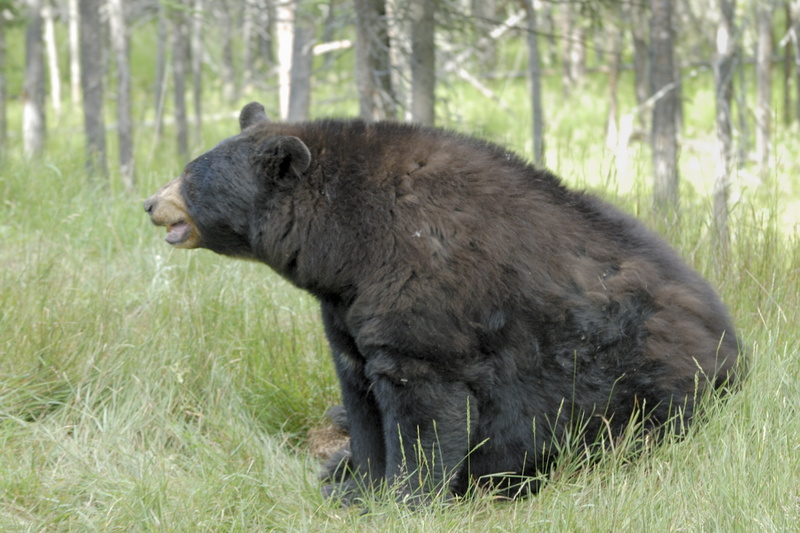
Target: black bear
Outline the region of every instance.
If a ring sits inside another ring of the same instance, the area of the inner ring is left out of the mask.
[[[340,383],[351,440],[346,465],[333,465],[327,493],[347,498],[387,482],[403,497],[427,499],[436,491],[464,495],[474,481],[513,497],[535,489],[567,437],[578,433],[587,444],[620,434],[636,415],[660,435],[664,427],[683,427],[692,417],[701,394],[733,380],[740,352],[729,314],[707,282],[682,262],[676,252],[639,222],[591,195],[569,190],[551,172],[533,167],[498,145],[438,129],[400,123],[327,120],[293,124],[270,123],[260,103],[244,106],[239,117],[241,131],[188,164],[182,174],[143,203],[154,224],[167,227],[167,242],[181,248],[206,248],[221,254],[261,261],[318,299]]]

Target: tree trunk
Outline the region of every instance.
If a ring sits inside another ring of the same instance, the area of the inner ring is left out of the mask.
[[[256,13],[256,0],[244,0],[243,5],[243,16],[241,32],[242,46],[242,77],[241,86],[243,91],[248,91],[254,79],[254,57],[253,50],[255,27],[257,22]]]
[[[796,83],[795,81],[795,88],[797,95],[796,120],[800,123],[800,0],[793,0],[791,4],[792,22],[792,31],[791,35],[794,54]]]
[[[744,68],[736,69],[737,83],[734,89],[734,95],[736,102],[738,129],[737,155],[736,159],[737,163],[737,168],[742,168],[749,159],[750,145],[751,136],[747,110],[748,109],[746,100],[747,94],[747,78]],[[743,57],[742,47],[740,42],[736,42],[736,57]],[[742,34],[745,30],[742,28]]]
[[[618,85],[621,61],[623,38],[623,27],[621,19],[618,14],[615,17],[616,24],[611,24],[605,29],[607,37],[606,41],[610,47],[611,61],[609,67],[609,107],[607,116],[606,139],[606,145],[609,149],[613,150],[617,149],[619,141],[619,116],[618,93]]]
[[[257,26],[258,56],[260,65],[264,68],[268,67],[274,64],[274,33],[275,7],[272,1],[260,0],[259,5],[258,18],[259,22]]]
[[[677,108],[675,70],[672,23],[672,0],[650,0],[651,11],[650,28],[650,90],[655,100],[652,113],[652,139],[654,174],[654,205],[661,214],[677,213],[678,203],[678,149],[676,123],[676,114]]]
[[[26,44],[25,73],[23,89],[23,147],[26,157],[32,158],[41,153],[44,147],[46,130],[45,115],[45,77],[43,43],[43,25],[40,0],[28,0],[28,23],[25,35]]]
[[[716,125],[719,150],[713,199],[713,212],[716,231],[716,243],[717,255],[722,265],[727,260],[729,249],[728,210],[728,199],[733,167],[733,151],[731,106],[733,90],[733,78],[736,59],[736,33],[734,24],[735,10],[735,0],[719,0],[720,16],[717,31],[716,45],[717,49],[714,67],[716,106]]]
[[[385,0],[354,0],[357,17],[356,70],[359,95],[361,117],[366,120],[391,119],[396,118],[396,101],[391,78],[390,44]]]
[[[131,85],[129,59],[129,46],[128,27],[123,0],[108,0],[108,12],[112,43],[116,64],[117,88],[117,121],[119,150],[120,176],[124,186],[131,193],[134,189],[133,128],[131,114]]]
[[[191,60],[192,82],[193,101],[194,129],[194,141],[195,146],[203,146],[202,96],[203,97],[202,71],[203,57],[203,21],[204,5],[203,0],[194,0],[193,12],[191,22],[192,27],[191,32]]]
[[[44,40],[47,53],[50,92],[53,109],[57,117],[61,115],[61,79],[59,65],[55,31],[53,7],[49,4],[49,0],[44,0],[42,12],[44,27]]]
[[[538,44],[536,8],[533,0],[523,0],[528,22],[527,40],[528,48],[528,65],[531,87],[532,131],[533,145],[533,158],[535,165],[544,166],[545,162],[543,130],[544,132],[544,122],[541,92],[541,74]]]
[[[186,106],[186,89],[185,84],[187,52],[187,22],[182,3],[183,0],[176,0],[171,17],[173,25],[172,40],[172,59],[174,90],[174,111],[178,154],[181,159],[185,160],[189,158],[188,137],[188,124]]]
[[[566,37],[564,41],[564,50],[562,58],[563,68],[562,82],[566,93],[570,94],[575,87],[581,85],[585,79],[586,65],[586,47],[585,42],[586,34],[581,17],[581,8],[578,3],[568,2],[563,4],[564,28],[563,33]]]
[[[435,29],[434,10],[435,3],[428,0],[411,0],[409,7],[411,30],[411,115],[414,122],[433,126],[435,119],[435,91],[436,81],[434,33]]]
[[[70,85],[71,101],[74,107],[80,105],[81,97],[80,50],[79,23],[78,0],[68,0],[68,14],[69,54],[70,76]]]
[[[276,31],[278,70],[279,102],[280,119],[288,120],[289,113],[291,90],[291,75],[294,44],[294,31],[296,11],[296,0],[289,0],[276,5]]]
[[[625,4],[627,22],[630,26],[633,44],[633,62],[635,93],[638,111],[637,116],[640,127],[646,129],[647,121],[645,111],[647,107],[645,104],[650,96],[648,68],[649,68],[647,33],[647,22],[645,14],[645,9],[642,3]]]
[[[166,89],[167,76],[166,75],[167,64],[168,34],[168,22],[166,8],[163,2],[158,1],[157,41],[155,75],[154,87],[155,109],[154,146],[157,144],[160,138],[163,126],[163,112]]]
[[[311,98],[311,80],[313,55],[314,27],[308,20],[296,19],[294,26],[293,45],[290,75],[290,86],[288,116],[288,121],[303,121],[309,118]]]
[[[498,16],[497,0],[471,0],[470,5],[470,10],[480,35],[484,35],[490,32],[497,22]],[[495,40],[487,40],[484,46],[477,50],[479,63],[482,71],[494,69],[496,65],[496,56],[497,48]]]
[[[87,149],[87,170],[90,175],[107,176],[106,141],[103,105],[104,101],[103,70],[103,53],[104,39],[100,14],[101,0],[81,0],[79,4],[81,61],[81,81]]]
[[[222,81],[222,97],[225,102],[229,103],[233,103],[237,95],[236,73],[233,50],[233,35],[237,31],[234,27],[235,23],[234,9],[240,5],[238,1],[226,0],[218,1],[212,3],[216,6],[217,22],[216,26],[219,30],[222,50],[221,75]]]
[[[786,21],[786,34],[788,38],[783,45],[783,121],[786,126],[790,125],[794,118],[792,110],[792,78],[793,56],[793,47],[791,39],[791,34],[793,27],[793,20],[791,6],[789,0],[784,0],[784,9]]]
[[[756,107],[755,111],[756,127],[756,154],[760,176],[763,180],[768,177],[771,146],[772,109],[771,100],[772,84],[771,73],[772,43],[772,20],[773,2],[769,0],[764,0],[757,4],[757,40],[756,63]]]
[[[6,22],[0,17],[0,164],[2,162],[7,150],[6,144],[7,140],[7,82],[5,73],[6,71]]]

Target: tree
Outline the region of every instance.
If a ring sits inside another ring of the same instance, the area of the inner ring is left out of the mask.
[[[412,121],[433,126],[435,119],[435,91],[436,81],[434,33],[435,29],[434,10],[435,2],[428,0],[411,0],[409,7],[411,35],[411,111]]]
[[[4,11],[7,9],[6,2],[0,2],[0,162],[6,151],[7,131],[7,110],[6,106],[7,100],[7,84],[5,72],[6,66],[6,28],[7,24]]]
[[[68,18],[69,65],[70,79],[70,87],[71,101],[74,106],[80,105],[81,99],[80,54],[79,13],[78,0],[68,0],[68,8],[67,12]]]
[[[672,20],[672,0],[650,0],[651,13],[650,20],[650,89],[653,101],[652,122],[651,128],[654,174],[654,206],[663,214],[673,211],[677,213],[678,199],[678,149],[676,115],[678,102],[676,96],[677,81],[675,77]]]
[[[756,155],[759,169],[762,179],[766,178],[768,172],[771,146],[772,108],[771,102],[772,82],[772,16],[774,4],[771,0],[763,0],[756,5],[757,40],[756,61],[756,106],[755,110],[756,132]]]
[[[222,60],[220,64],[220,73],[222,85],[222,97],[224,101],[232,103],[237,96],[236,71],[233,50],[234,46],[233,41],[235,29],[237,10],[241,8],[241,3],[237,0],[217,0],[210,3],[214,8],[215,25],[219,32],[218,34],[221,41],[218,45],[222,50]],[[293,3],[295,0],[281,0],[280,4]]]
[[[171,18],[173,30],[172,35],[172,58],[174,93],[174,110],[178,155],[183,159],[188,159],[189,155],[188,140],[188,124],[186,108],[186,82],[187,42],[187,24],[184,0],[173,0]]]
[[[81,70],[81,82],[87,155],[87,172],[91,175],[107,176],[106,143],[103,104],[104,100],[103,71],[103,48],[104,38],[100,16],[101,0],[80,0],[79,5],[79,22]]]
[[[49,0],[44,0],[42,7],[42,15],[44,34],[43,34],[47,57],[49,76],[49,82],[52,106],[57,116],[61,114],[61,79],[58,58],[54,19],[53,7],[49,4]]]
[[[727,257],[729,245],[728,218],[728,199],[733,161],[732,116],[731,109],[734,69],[736,58],[736,39],[734,21],[736,0],[719,0],[720,17],[717,29],[716,54],[714,66],[716,113],[716,126],[719,151],[713,199],[713,214],[716,231],[718,256],[723,259]]]
[[[289,105],[291,89],[291,77],[292,61],[294,50],[294,31],[296,12],[296,0],[288,0],[276,5],[276,29],[279,95],[279,107],[281,120],[286,120],[289,115]]]
[[[43,23],[40,0],[28,0],[27,4],[29,21],[25,32],[25,74],[23,90],[23,149],[26,157],[33,157],[40,153],[44,147],[46,130],[45,113],[45,77],[43,43]]]
[[[639,126],[644,128],[647,122],[644,112],[647,107],[646,103],[650,95],[648,70],[649,58],[647,35],[647,21],[643,2],[632,2],[623,4],[628,24],[630,25],[633,45],[633,63],[635,90],[637,109],[642,110],[637,115]]]
[[[619,115],[618,94],[619,76],[621,68],[621,59],[623,44],[623,37],[621,12],[619,6],[610,6],[611,12],[611,19],[617,24],[610,24],[605,28],[607,37],[606,42],[609,42],[609,49],[611,60],[609,67],[609,75],[608,79],[609,89],[609,108],[607,116],[606,129],[606,144],[608,148],[613,149],[618,148],[619,140]]]
[[[527,40],[528,48],[528,67],[531,87],[532,129],[534,163],[538,165],[544,165],[544,140],[543,136],[544,122],[541,92],[541,74],[538,44],[536,9],[533,0],[523,0],[528,22]]]
[[[155,122],[153,142],[155,147],[159,140],[163,126],[163,112],[166,89],[167,72],[168,28],[168,19],[166,11],[166,7],[163,2],[159,1],[157,15],[157,34],[156,57],[154,86]]]
[[[203,48],[203,13],[204,5],[203,0],[194,0],[191,22],[191,36],[190,40],[193,101],[194,129],[195,134],[194,143],[198,146],[202,146],[202,128],[203,124],[202,115],[202,104],[203,86],[202,82]]]
[[[356,72],[360,106],[360,115],[364,120],[391,119],[396,118],[396,101],[391,78],[390,44],[385,0],[354,0],[357,17]]]
[[[311,83],[313,52],[314,28],[304,16],[298,16],[295,20],[293,31],[291,64],[290,69],[290,84],[288,113],[287,117],[289,121],[300,121],[309,119],[311,96]]]
[[[110,28],[110,34],[116,62],[117,92],[116,100],[120,171],[122,182],[128,191],[134,191],[133,126],[131,116],[131,86],[129,60],[129,48],[128,27],[123,0],[108,0],[108,12]]]
[[[792,0],[790,12],[791,12],[792,26],[790,36],[793,49],[793,53],[795,64],[795,73],[796,79],[795,84],[795,88],[797,95],[796,120],[800,123],[800,0]]]

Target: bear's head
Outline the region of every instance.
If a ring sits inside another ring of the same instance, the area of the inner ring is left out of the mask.
[[[306,145],[297,137],[276,134],[272,132],[263,105],[253,102],[243,108],[239,117],[241,133],[224,140],[188,164],[179,177],[171,181],[144,202],[144,208],[155,225],[167,227],[166,242],[178,248],[206,248],[225,255],[252,257],[252,232],[258,230],[257,222],[265,216],[264,206],[269,204],[268,198],[279,186],[290,186],[310,166],[311,156]]]

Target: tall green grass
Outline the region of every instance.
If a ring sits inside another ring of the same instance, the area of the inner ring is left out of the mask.
[[[67,117],[50,137],[48,153],[30,163],[10,153],[3,162],[0,189],[0,531],[522,531],[792,531],[800,521],[800,279],[800,246],[789,208],[800,200],[797,172],[800,163],[789,142],[777,145],[775,175],[767,185],[740,179],[731,214],[733,245],[726,262],[714,259],[708,190],[713,174],[708,125],[693,121],[688,127],[698,135],[684,152],[681,215],[677,222],[664,226],[650,212],[647,151],[636,147],[625,171],[602,146],[603,102],[602,81],[594,80],[566,107],[551,95],[548,163],[573,186],[590,188],[659,228],[690,262],[716,285],[733,312],[751,358],[751,372],[741,391],[722,402],[711,402],[704,422],[693,426],[687,438],[655,448],[638,459],[612,455],[590,469],[579,462],[562,464],[540,495],[520,502],[498,502],[487,496],[411,512],[379,499],[363,509],[339,509],[319,496],[315,462],[307,453],[306,432],[339,397],[315,302],[260,265],[233,261],[206,251],[171,251],[141,211],[141,199],[178,172],[181,165],[168,143],[154,143],[146,128],[138,133],[139,191],[134,196],[121,190],[113,169],[110,183],[86,176],[74,118]],[[485,136],[526,152],[529,126],[521,115],[490,111],[469,86],[444,86],[441,97],[457,103],[444,118],[446,125]],[[493,89],[511,103],[526,98],[520,80],[498,80]],[[204,135],[209,144],[236,131],[236,120],[205,123]],[[319,105],[316,114],[341,113],[340,101]],[[708,105],[700,91],[691,105]]]

